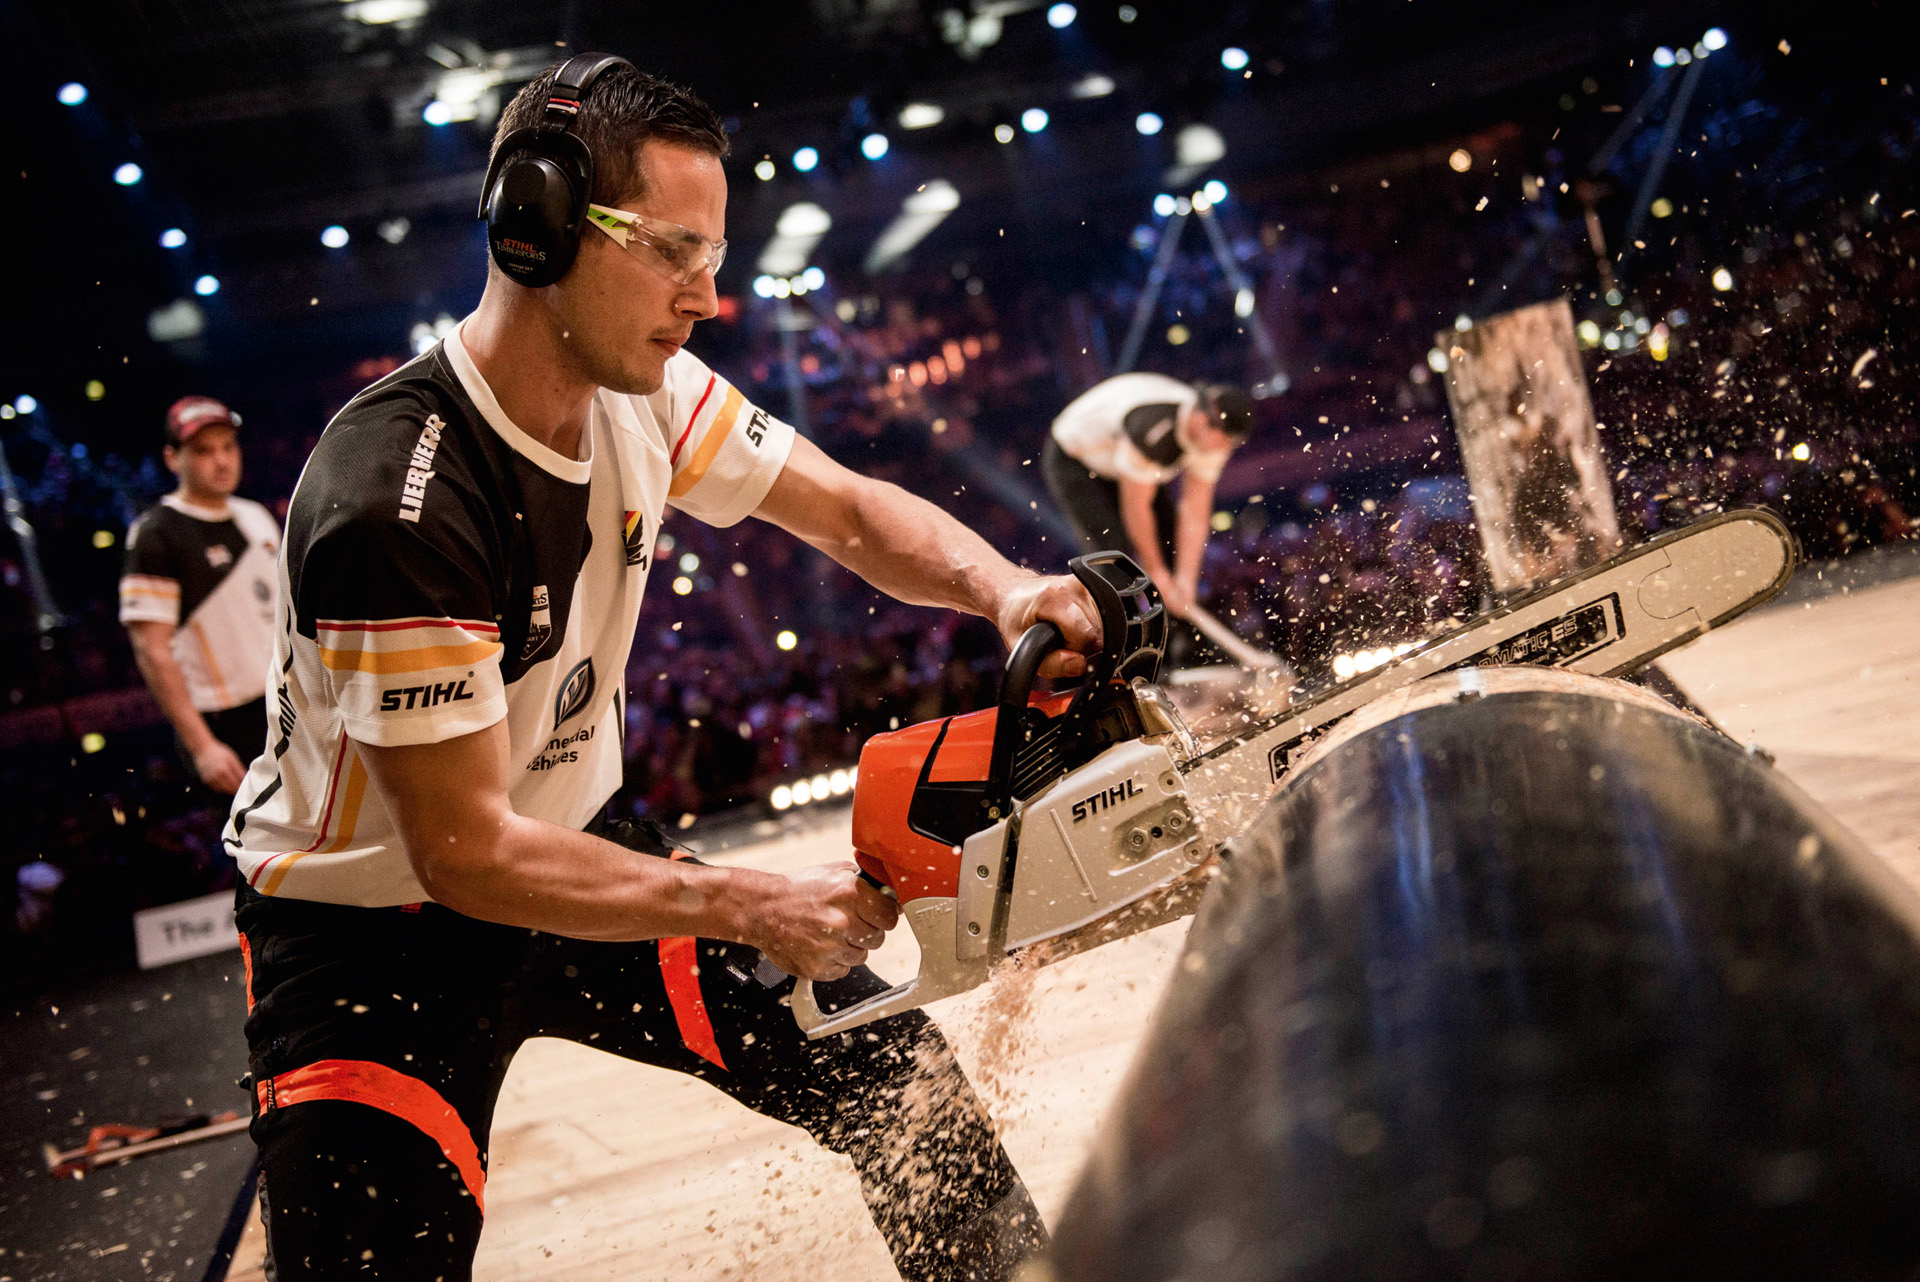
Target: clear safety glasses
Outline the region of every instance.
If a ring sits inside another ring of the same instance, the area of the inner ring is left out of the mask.
[[[587,218],[637,259],[654,267],[678,284],[691,284],[701,272],[717,273],[725,258],[728,242],[711,240],[690,228],[626,211],[590,204],[587,209]]]

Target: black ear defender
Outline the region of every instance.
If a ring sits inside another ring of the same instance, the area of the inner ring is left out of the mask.
[[[591,198],[594,168],[589,148],[570,130],[593,83],[612,66],[632,66],[625,58],[605,54],[582,54],[569,59],[557,72],[539,125],[508,133],[496,149],[485,180],[478,216],[485,221],[492,260],[515,282],[532,288],[557,283],[570,268],[578,252],[582,221]]]

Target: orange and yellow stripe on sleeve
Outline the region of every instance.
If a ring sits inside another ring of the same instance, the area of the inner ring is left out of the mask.
[[[175,580],[158,576],[126,574],[119,581],[119,598],[122,618],[137,621],[178,621],[181,592],[179,583]]]
[[[685,467],[674,476],[669,488],[669,498],[677,498],[686,494],[704,478],[730,433],[745,402],[742,394],[728,383],[723,401],[712,422]]]
[[[470,620],[416,618],[396,620],[319,620],[315,628],[321,664],[332,671],[389,675],[419,673],[444,668],[475,665],[491,659],[500,653],[499,630],[494,623]]]

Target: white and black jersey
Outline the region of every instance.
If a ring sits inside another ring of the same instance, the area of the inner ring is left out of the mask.
[[[507,721],[515,775],[509,797],[516,813],[578,828],[588,823],[622,781],[621,691],[654,541],[667,505],[714,525],[734,524],[757,508],[786,462],[794,436],[685,350],[668,360],[663,388],[649,397],[596,393],[578,458],[564,458],[519,430],[501,410],[456,333],[353,399],[324,431],[293,496],[280,572],[281,613],[268,706],[269,742],[236,797],[226,839],[250,885],[266,894],[371,907],[426,900],[389,817],[371,792],[356,746],[438,742]]]
[[[1217,482],[1232,450],[1201,451],[1187,441],[1186,423],[1199,398],[1195,387],[1155,373],[1127,373],[1104,380],[1073,400],[1056,418],[1050,431],[1063,452],[1093,473],[1108,480],[1129,480],[1161,486],[1184,470],[1206,482]]]
[[[257,700],[264,691],[275,629],[274,586],[281,530],[271,514],[257,502],[231,497],[220,510],[201,507],[171,494],[136,520],[127,533],[127,551],[119,586],[120,622],[160,622],[176,626],[171,648],[195,708],[203,712],[223,711]]]

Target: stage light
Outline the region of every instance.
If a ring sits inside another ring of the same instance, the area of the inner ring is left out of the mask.
[[[1703,35],[1701,43],[1710,51],[1717,51],[1726,47],[1729,39],[1727,34],[1722,28],[1714,27],[1707,30]]]
[[[748,567],[742,562],[737,561],[732,563],[731,567],[731,571],[735,577],[745,577],[748,573]]]
[[[1449,358],[1447,353],[1438,347],[1430,348],[1426,356],[1426,361],[1429,369],[1436,373],[1445,373],[1449,367]]]
[[[375,231],[385,243],[397,245],[402,242],[411,230],[410,220],[403,216],[399,216],[380,222]]]
[[[1595,321],[1588,319],[1580,322],[1576,327],[1577,336],[1581,345],[1586,348],[1598,346],[1601,340],[1601,330]]]
[[[816,168],[819,161],[819,153],[814,147],[802,147],[793,154],[792,161],[793,167],[800,172],[809,172]]]
[[[691,574],[698,570],[701,561],[698,555],[692,552],[688,552],[681,555],[678,562],[679,569],[684,573]]]
[[[782,651],[791,651],[796,648],[798,641],[797,635],[792,630],[782,630],[775,636],[775,646]]]
[[[791,787],[783,784],[775,787],[772,791],[769,800],[771,805],[775,810],[782,811],[791,808],[794,803]]]
[[[1711,284],[1716,291],[1723,292],[1731,291],[1734,287],[1734,279],[1729,270],[1724,267],[1716,267],[1711,276]]]
[[[1203,185],[1202,192],[1208,201],[1216,205],[1221,203],[1227,198],[1228,190],[1225,184],[1218,180],[1210,180]]]
[[[117,539],[112,531],[105,529],[100,529],[95,531],[92,537],[92,544],[95,549],[104,550],[112,548]]]
[[[1211,209],[1213,202],[1203,190],[1193,192],[1190,198],[1190,205],[1197,212],[1204,213]]]
[[[85,102],[88,96],[88,92],[85,86],[77,82],[68,82],[60,87],[57,93],[58,101],[67,106],[77,106]]]
[[[1471,169],[1473,161],[1471,153],[1465,149],[1456,149],[1450,154],[1448,162],[1451,169],[1458,173],[1466,173]]]
[[[1002,123],[995,126],[994,137],[999,143],[1006,144],[1011,142],[1017,134],[1012,125]]]
[[[320,235],[320,239],[324,247],[331,249],[337,249],[344,248],[349,242],[350,237],[348,231],[342,226],[335,224],[325,228]]]
[[[88,400],[96,402],[102,400],[105,394],[105,386],[103,381],[98,379],[89,379],[84,386],[84,394]]]
[[[37,399],[31,395],[23,393],[15,398],[11,406],[19,415],[30,415],[36,412],[38,405]]]
[[[1238,71],[1246,68],[1249,62],[1249,55],[1244,49],[1237,47],[1228,47],[1221,52],[1220,59],[1222,67],[1230,71]]]
[[[1609,330],[1603,335],[1602,346],[1609,351],[1618,351],[1621,345],[1621,337],[1617,331]]]
[[[794,292],[791,280],[783,277],[775,277],[772,282],[772,296],[777,299],[785,299],[791,297]]]
[[[1655,66],[1664,68],[1673,66],[1676,60],[1674,51],[1667,47],[1663,46],[1656,49],[1652,57],[1653,62]]]
[[[1098,73],[1093,73],[1083,77],[1072,86],[1071,93],[1077,99],[1087,99],[1103,97],[1113,93],[1117,85],[1111,77]]]
[[[1210,125],[1195,123],[1182,128],[1176,136],[1175,149],[1177,163],[1195,173],[1224,157],[1226,153],[1226,144],[1221,134]]]
[[[1138,12],[1134,5],[1126,4],[1120,6],[1118,12],[1119,20],[1123,23],[1131,23],[1137,19]]]
[[[762,298],[773,298],[773,288],[774,278],[766,273],[755,277],[752,283],[753,293]]]
[[[890,143],[886,135],[875,132],[863,137],[860,147],[862,154],[871,161],[877,161],[883,158],[888,152]]]
[[[692,579],[684,575],[674,577],[671,583],[671,590],[677,595],[689,595],[693,589]]]
[[[922,102],[915,102],[904,105],[898,115],[898,121],[902,128],[909,130],[923,129],[938,125],[944,120],[945,114],[944,109],[937,104]]]
[[[757,177],[763,181],[771,180],[776,175],[776,168],[772,160],[764,158],[755,164],[754,171]]]
[[[1167,330],[1166,338],[1169,344],[1175,346],[1182,346],[1191,339],[1191,332],[1185,324],[1176,323]]]
[[[211,296],[219,291],[221,282],[215,277],[209,274],[198,277],[194,283],[195,293],[203,297]]]
[[[1683,66],[1690,64],[1693,60],[1693,56],[1687,48],[1682,47],[1675,50],[1673,55],[1675,64]]]
[[[791,796],[795,805],[806,805],[815,799],[810,782],[802,779],[791,786]]]
[[[113,178],[116,183],[123,186],[131,186],[140,182],[143,176],[143,172],[140,166],[131,162],[126,162],[114,169]]]
[[[426,104],[422,112],[422,119],[430,126],[446,126],[453,121],[453,111],[451,105],[439,99],[434,99]]]
[[[184,230],[177,228],[169,228],[162,233],[159,239],[160,246],[169,249],[176,249],[184,246],[188,240]]]
[[[1472,319],[1465,313],[1456,314],[1453,324],[1456,332],[1464,332],[1472,328]]]
[[[825,278],[823,269],[817,266],[810,266],[801,274],[799,281],[809,290],[818,290],[824,288]]]
[[[1810,446],[1804,442],[1795,444],[1792,448],[1791,457],[1797,461],[1808,461],[1811,456]]]
[[[80,745],[83,753],[90,755],[98,753],[104,749],[106,742],[104,735],[98,732],[86,732],[81,736]]]
[[[1150,136],[1158,134],[1162,130],[1164,123],[1162,117],[1152,112],[1142,112],[1136,118],[1135,125],[1137,132],[1144,136]]]
[[[1153,205],[1154,213],[1161,217],[1170,217],[1174,214],[1176,207],[1175,198],[1169,194],[1161,193],[1154,198]]]
[[[1073,3],[1054,3],[1047,11],[1047,20],[1050,26],[1057,30],[1066,28],[1074,22],[1077,16],[1077,11]]]
[[[1252,315],[1255,309],[1256,301],[1254,290],[1250,287],[1243,287],[1236,291],[1234,309],[1236,316],[1244,319]]]
[[[1655,219],[1662,219],[1669,217],[1673,211],[1673,206],[1670,200],[1664,197],[1659,197],[1652,201],[1649,207],[1649,211]]]
[[[1025,110],[1021,117],[1021,126],[1027,133],[1039,133],[1045,129],[1049,121],[1048,113],[1043,109],[1035,107]]]
[[[845,795],[851,788],[850,772],[844,768],[840,768],[833,771],[828,778],[828,787],[832,795],[837,796]]]
[[[347,8],[348,15],[365,25],[382,25],[415,21],[425,16],[429,9],[428,0],[355,0]]]

